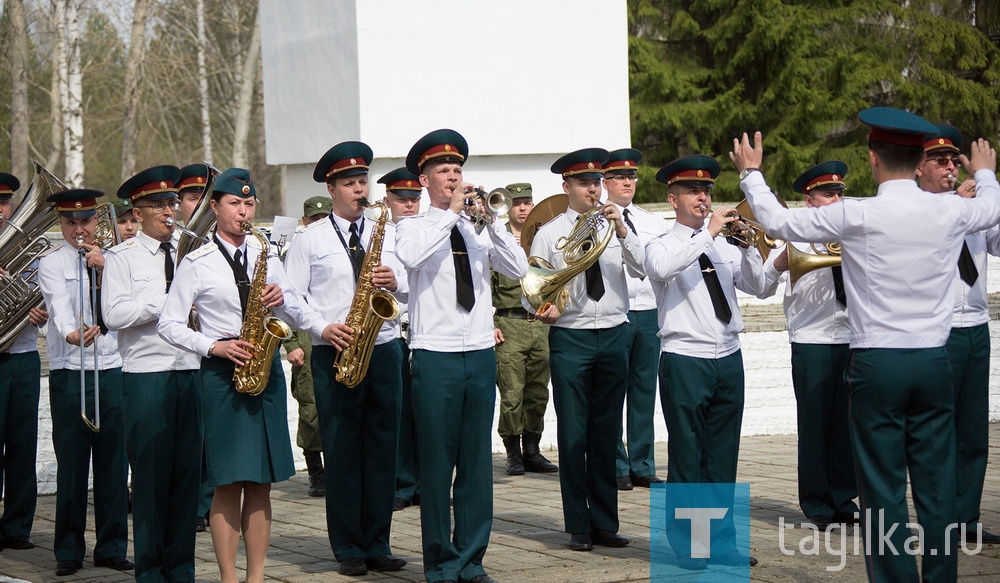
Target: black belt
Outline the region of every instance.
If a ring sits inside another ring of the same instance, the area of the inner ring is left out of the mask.
[[[496,310],[495,314],[498,316],[503,317],[528,320],[530,322],[537,320],[536,314],[527,312],[524,308],[501,308]]]

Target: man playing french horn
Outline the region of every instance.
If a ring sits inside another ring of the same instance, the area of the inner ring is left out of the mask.
[[[600,203],[602,168],[609,155],[605,149],[587,148],[566,154],[552,165],[551,172],[563,176],[562,190],[568,195],[568,209],[540,229],[532,241],[530,256],[546,261],[556,270],[586,268],[585,273],[572,278],[563,289],[569,301],[548,301],[543,305],[532,305],[532,296],[525,299],[525,308],[537,312],[538,319],[551,326],[549,333],[550,367],[555,408],[558,418],[557,431],[560,483],[566,532],[571,534],[569,549],[588,552],[596,545],[621,548],[631,541],[619,533],[616,474],[616,451],[620,437],[623,405],[628,379],[628,294],[625,269],[641,277],[644,252],[637,235],[627,228],[616,205]]]
[[[303,329],[312,333],[313,349],[311,359],[318,421],[324,454],[327,460],[326,505],[328,538],[342,575],[361,576],[369,571],[397,571],[407,563],[392,554],[389,539],[395,489],[395,468],[402,385],[402,349],[396,340],[398,322],[390,307],[398,302],[383,289],[396,295],[401,302],[406,300],[406,278],[393,253],[394,240],[385,241],[384,234],[388,211],[382,204],[382,221],[368,220],[363,214],[368,204],[368,167],[374,157],[370,146],[353,140],[332,146],[316,165],[313,178],[324,185],[332,198],[332,215],[309,226],[292,241],[284,262],[292,285],[318,313]],[[370,304],[386,305],[388,321],[371,312]],[[369,355],[364,355],[364,341],[375,342]],[[367,318],[369,323],[354,327],[347,322],[363,323]]]
[[[173,280],[156,330],[169,344],[201,355],[202,406],[204,413],[204,449],[209,483],[215,487],[209,523],[222,583],[235,583],[237,553],[241,531],[246,550],[246,581],[262,582],[271,526],[270,484],[286,480],[295,473],[287,424],[287,388],[277,352],[268,353],[267,346],[278,347],[272,342],[258,346],[243,339],[247,330],[264,325],[262,315],[252,308],[273,309],[294,328],[300,328],[313,311],[289,288],[279,258],[268,255],[269,247],[260,243],[257,232],[248,225],[254,218],[256,201],[254,184],[247,169],[229,168],[213,181],[210,205],[218,220],[214,239],[183,257]],[[262,370],[255,383],[263,385],[260,394],[238,392],[235,371]],[[200,332],[187,327],[192,305],[199,312]],[[188,525],[191,517],[179,517],[178,523]],[[248,230],[256,236],[247,238]]]

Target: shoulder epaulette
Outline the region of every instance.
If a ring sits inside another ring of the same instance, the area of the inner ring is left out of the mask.
[[[138,240],[134,237],[123,242],[104,251],[105,254],[110,253],[116,253],[124,249],[138,245]]]
[[[205,256],[209,254],[213,251],[217,249],[217,245],[213,242],[209,242],[204,244],[197,249],[187,254],[186,257],[195,260]]]

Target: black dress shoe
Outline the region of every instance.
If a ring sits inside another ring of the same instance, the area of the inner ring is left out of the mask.
[[[104,567],[120,571],[125,571],[134,569],[134,563],[126,558],[121,556],[110,557],[94,560],[94,565],[98,567]]]
[[[617,486],[618,491],[624,491],[633,490],[633,485],[631,479],[627,476],[621,476],[616,478]]]
[[[692,571],[701,570],[705,570],[708,564],[708,560],[703,558],[678,557],[674,564],[679,568]]]
[[[835,523],[834,517],[826,515],[816,515],[818,516],[807,517],[807,520],[811,523],[820,531],[826,531],[831,525]]]
[[[496,580],[485,574],[481,574],[474,577],[470,579],[460,579],[459,583],[498,583]]]
[[[400,511],[408,507],[413,503],[402,498],[395,498],[393,505],[393,511]]]
[[[340,561],[338,572],[343,575],[348,576],[359,576],[367,574],[368,570],[365,559],[359,558],[351,558]]]
[[[980,526],[977,528],[974,524],[973,526],[967,527],[962,536],[963,541],[967,544],[971,543],[974,544],[978,543],[991,545],[1000,544],[1000,535],[987,531]]]
[[[637,487],[649,488],[650,484],[657,483],[665,483],[665,480],[654,475],[650,475],[648,476],[634,476],[630,478],[633,485]]]
[[[850,525],[855,524],[859,524],[861,515],[860,511],[857,510],[849,512],[836,512],[833,516],[833,523],[845,524]]]
[[[368,569],[382,572],[397,571],[401,569],[407,564],[406,560],[400,558],[390,554],[387,554],[365,559],[365,563]]]
[[[594,547],[590,534],[572,534],[568,547],[571,551],[592,551]]]
[[[719,556],[713,556],[710,561],[714,564],[729,566],[755,566],[758,562],[753,556],[743,555],[736,550],[732,550]]]
[[[196,516],[196,521],[195,532],[205,532],[207,527],[207,523],[204,517],[200,516]]]
[[[600,529],[592,531],[591,538],[594,544],[607,547],[622,547],[626,546],[630,543],[630,539],[619,534],[608,530],[598,530]]]
[[[56,576],[66,576],[74,574],[82,567],[82,561],[66,560],[59,560],[57,564],[55,572]]]
[[[32,540],[28,536],[20,535],[15,535],[4,540],[2,546],[4,548],[8,548],[18,550],[25,550],[34,548],[35,546]]]

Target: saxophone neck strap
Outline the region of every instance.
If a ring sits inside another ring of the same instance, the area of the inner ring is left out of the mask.
[[[241,306],[242,317],[245,318],[250,289],[251,285],[248,276],[246,266],[234,260],[229,254],[226,248],[219,239],[217,235],[213,235],[213,239],[226,261],[230,266],[233,272],[235,281],[239,294]]]

